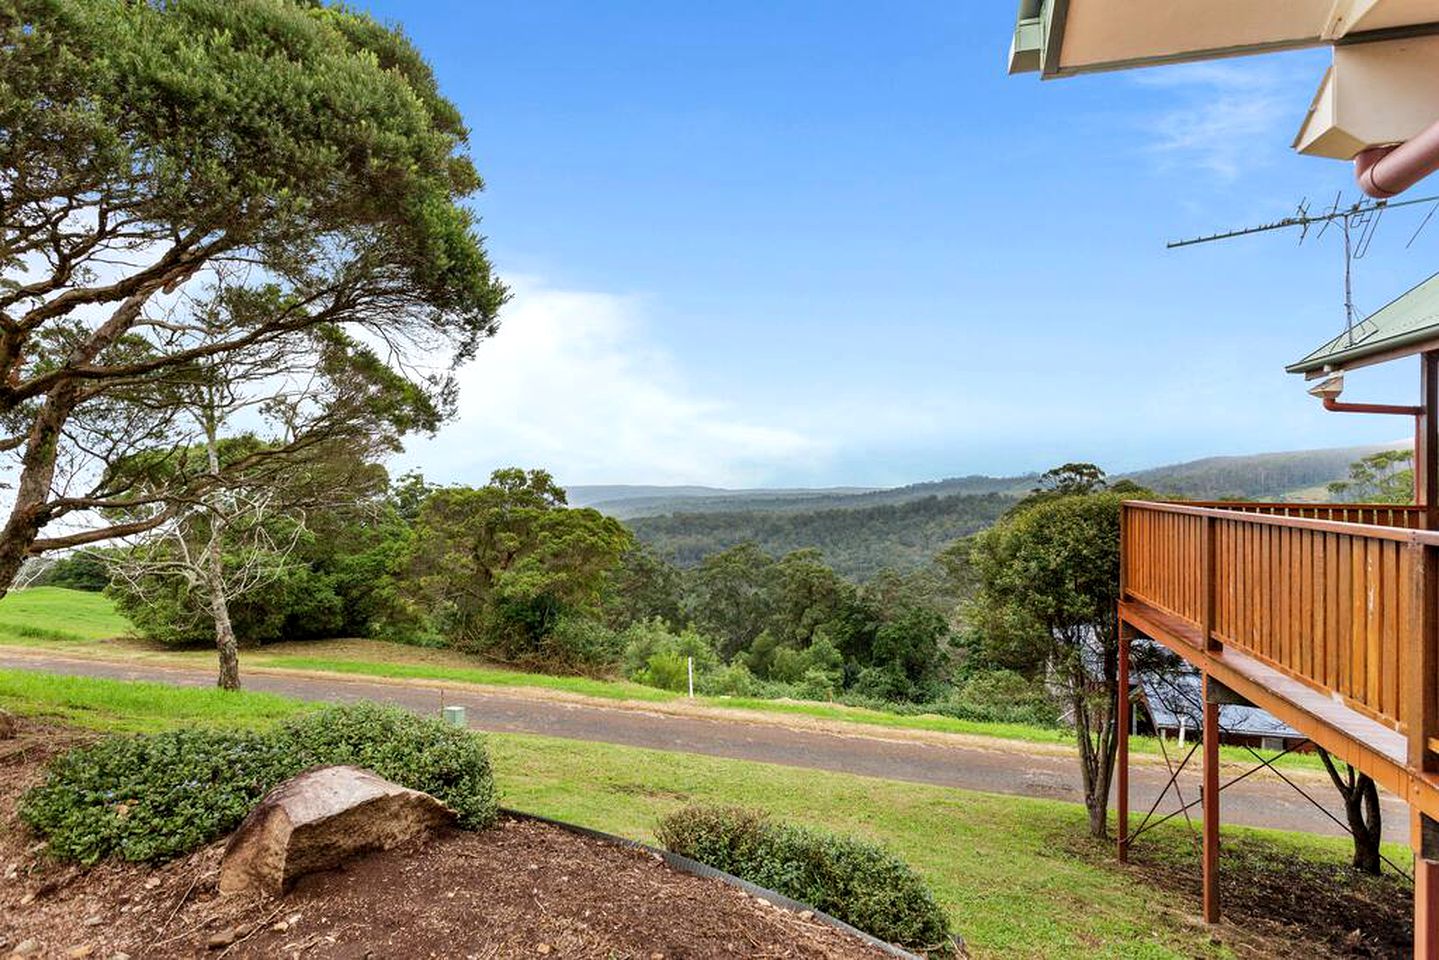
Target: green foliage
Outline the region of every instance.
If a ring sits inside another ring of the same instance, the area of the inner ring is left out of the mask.
[[[1110,645],[1117,633],[1116,614],[1118,599],[1120,494],[1102,493],[1085,496],[1048,497],[1020,511],[976,537],[972,559],[982,587],[969,613],[984,639],[990,661],[1027,673],[1037,673],[1047,665],[1079,670],[1080,651],[1091,635]]]
[[[366,703],[326,708],[297,718],[284,725],[280,733],[294,755],[304,759],[304,767],[322,764],[350,764],[369,769],[390,780],[437,797],[457,812],[459,825],[475,830],[489,825],[495,820],[497,804],[489,760],[481,737],[429,717],[420,717],[401,709]]]
[[[166,0],[13,0],[0,11],[0,180],[6,194],[0,215],[0,308],[10,325],[0,356],[9,378],[0,405],[7,433],[30,438],[16,508],[28,519],[0,539],[0,583],[7,584],[36,541],[48,548],[106,538],[114,527],[45,542],[39,529],[62,518],[139,511],[127,529],[172,519],[162,505],[191,504],[235,477],[194,465],[184,418],[197,387],[218,382],[233,388],[235,368],[246,368],[256,382],[300,384],[295,402],[249,402],[252,416],[276,421],[293,454],[366,419],[385,424],[385,436],[350,429],[346,438],[393,449],[396,435],[433,428],[454,410],[456,386],[445,364],[466,359],[493,330],[507,291],[492,275],[469,198],[481,188],[459,111],[440,94],[432,70],[402,32],[350,7],[298,0]],[[84,498],[68,499],[49,480],[59,460],[70,473],[105,477]],[[166,490],[129,481],[139,451],[174,468],[150,473]]]
[[[561,616],[550,631],[540,639],[538,651],[532,660],[551,671],[574,673],[603,673],[620,658],[625,642],[625,636],[599,621],[583,615],[567,614]]]
[[[663,818],[656,832],[665,848],[817,908],[883,940],[906,947],[945,953],[950,949],[949,921],[922,878],[907,864],[885,848],[871,842],[777,822],[756,811],[729,807],[687,806]]]
[[[749,697],[767,695],[762,684],[749,670],[743,662],[735,662],[715,669],[704,671],[696,676],[696,690],[705,695],[735,697]]]
[[[840,509],[816,509],[802,512],[745,510],[686,514],[681,504],[672,514],[636,518],[625,521],[639,539],[684,568],[694,568],[716,554],[748,542],[755,544],[760,552],[773,557],[808,548],[820,550],[830,565],[843,576],[858,580],[873,577],[883,569],[912,570],[928,565],[936,554],[952,542],[990,525],[1015,502],[1010,496],[994,493],[977,495],[928,496],[899,503]]]
[[[686,690],[688,685],[689,658],[693,658],[697,681],[720,666],[720,661],[712,643],[692,628],[687,628],[678,634],[672,633],[662,621],[654,619],[634,623],[624,633],[624,670],[629,678],[649,686],[676,691]]]
[[[1377,452],[1361,458],[1350,464],[1347,479],[1330,482],[1326,488],[1335,499],[1346,502],[1408,504],[1414,502],[1415,489],[1414,484],[1413,453],[1412,449],[1397,449]]]
[[[325,708],[296,718],[267,733],[188,728],[148,735],[116,736],[64,753],[52,762],[46,780],[22,797],[20,817],[48,842],[50,852],[60,858],[89,864],[110,856],[137,861],[161,861],[183,855],[234,829],[259,799],[274,785],[314,765],[355,764],[408,787],[433,794],[458,812],[460,824],[474,829],[492,824],[496,814],[495,790],[487,753],[480,738],[435,720],[372,704]]]
[[[920,700],[934,696],[942,683],[950,630],[944,612],[953,602],[930,572],[905,577],[887,572],[863,588],[847,582],[825,564],[818,551],[801,549],[775,561],[753,544],[742,544],[707,558],[688,578],[687,608],[694,626],[678,636],[658,618],[633,624],[627,634],[626,675],[640,682],[677,690],[685,656],[695,656],[697,689],[710,693],[832,699],[853,688],[867,699]]]
[[[435,628],[459,646],[509,661],[538,665],[546,664],[546,640],[566,617],[600,618],[610,581],[633,542],[623,525],[590,509],[568,509],[564,492],[544,470],[497,469],[488,485],[479,489],[456,487],[438,489],[424,501],[415,527],[413,552],[402,589]]]
[[[26,199],[62,188],[99,193],[115,219],[127,223],[132,236],[153,224],[176,236],[199,225],[223,231],[227,247],[270,243],[287,253],[319,234],[370,228],[372,237],[345,236],[350,243],[388,247],[385,262],[404,269],[407,283],[422,288],[435,309],[452,312],[450,323],[467,322],[472,314],[494,315],[504,291],[492,284],[470,213],[457,200],[479,189],[481,181],[464,150],[466,133],[457,109],[440,95],[430,67],[402,34],[350,9],[281,0],[236,4],[211,0],[135,4],[117,0],[24,0],[1,23],[0,70],[7,78],[0,110],[8,118],[0,166],[27,175]]]
[[[648,546],[636,542],[623,555],[620,566],[611,577],[604,604],[605,621],[619,630],[631,623],[658,618],[672,624],[683,622],[684,584],[681,572]]]
[[[408,638],[416,633],[393,576],[407,562],[412,533],[391,501],[382,496],[383,470],[379,470],[368,477],[369,487],[356,483],[346,485],[354,499],[350,505],[317,511],[298,534],[294,547],[285,556],[274,556],[272,573],[263,581],[228,602],[230,618],[240,642],[253,645],[283,641],[386,634]],[[173,645],[213,645],[216,630],[205,595],[187,578],[171,571],[148,575],[139,585],[117,578],[107,590],[119,609],[147,638]],[[278,532],[292,522],[278,518],[270,523]],[[245,560],[225,551],[226,564]],[[173,545],[161,543],[150,550],[173,549]],[[276,533],[281,540],[292,539],[293,533]]]
[[[44,586],[92,592],[101,592],[110,584],[110,574],[103,558],[92,552],[76,552],[58,558],[29,583],[30,588]]]
[[[926,705],[929,711],[962,719],[975,721],[1053,726],[1059,721],[1054,702],[1043,684],[1007,670],[989,670],[975,673],[956,683],[946,699],[938,703]]]
[[[1031,493],[1030,499],[1046,496],[1068,496],[1092,493],[1104,489],[1107,485],[1105,472],[1095,464],[1086,462],[1072,462],[1050,469],[1041,475]]]
[[[690,576],[690,608],[696,624],[703,633],[716,638],[721,656],[728,660],[751,645],[763,628],[767,604],[764,593],[772,558],[755,544],[747,542],[707,557]]]

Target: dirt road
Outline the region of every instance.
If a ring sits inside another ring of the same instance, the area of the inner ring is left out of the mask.
[[[502,690],[437,684],[251,671],[244,677],[247,689],[267,691],[311,701],[386,700],[420,712],[436,712],[441,703],[465,706],[470,726],[484,731],[525,733],[780,764],[990,792],[1082,802],[1076,758],[1064,751],[1013,741],[890,730],[853,724],[821,728],[783,717],[746,713],[742,719],[655,711],[640,705],[538,695],[516,688]],[[1222,822],[1333,834],[1345,832],[1288,785],[1265,770],[1221,792]],[[77,675],[164,682],[186,686],[210,686],[213,672],[176,667],[35,655],[0,649],[0,666]],[[1135,759],[1132,806],[1141,818],[1169,779],[1168,770],[1154,758]],[[1285,772],[1342,820],[1338,796],[1322,772]],[[1407,841],[1408,807],[1391,797],[1384,796],[1385,839]],[[1198,756],[1179,779],[1185,801],[1199,797]],[[1156,817],[1178,807],[1171,790]]]

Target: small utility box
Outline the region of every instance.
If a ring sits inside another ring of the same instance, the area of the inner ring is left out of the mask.
[[[465,706],[445,706],[441,709],[444,722],[455,727],[465,728],[467,726]]]

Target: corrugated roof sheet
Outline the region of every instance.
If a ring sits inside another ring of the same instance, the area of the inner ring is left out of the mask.
[[[1196,733],[1202,728],[1202,688],[1199,675],[1187,670],[1176,675],[1141,674],[1138,679],[1155,725],[1165,728],[1176,728],[1182,715],[1188,728]],[[1258,707],[1222,703],[1219,707],[1219,726],[1223,733],[1241,735],[1302,739],[1304,735]]]
[[[1309,373],[1328,369],[1341,370],[1380,354],[1395,352],[1400,355],[1420,352],[1424,347],[1439,342],[1439,274],[1435,274],[1356,325],[1353,330],[1342,333],[1286,369],[1291,373]]]

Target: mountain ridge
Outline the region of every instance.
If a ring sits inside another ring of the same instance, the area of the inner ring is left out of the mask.
[[[569,489],[571,504],[594,508],[622,520],[691,513],[760,512],[793,513],[899,504],[930,497],[997,494],[1021,497],[1036,485],[1039,473],[1004,476],[970,474],[891,487],[840,486],[811,488],[728,488],[699,485],[580,485]],[[1315,449],[1211,456],[1116,474],[1111,479],[1129,479],[1162,494],[1205,499],[1244,498],[1311,499],[1322,497],[1324,484],[1344,477],[1351,462],[1372,453],[1405,446],[1396,442]]]

